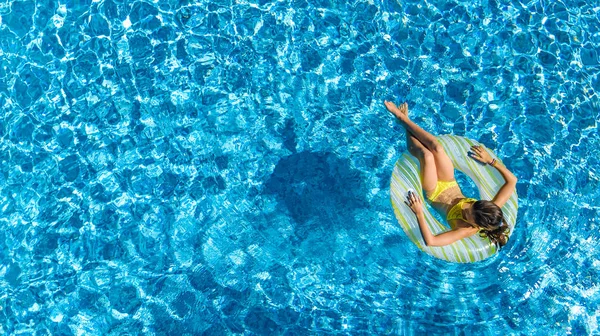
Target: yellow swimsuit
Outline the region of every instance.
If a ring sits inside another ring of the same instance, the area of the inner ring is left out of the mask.
[[[438,181],[436,186],[433,192],[430,193],[427,197],[431,202],[435,202],[438,197],[445,191],[453,187],[458,187],[456,180],[452,181]]]
[[[452,181],[438,181],[434,190],[427,193],[427,197],[432,203],[437,202],[442,204],[443,210],[447,210],[446,220],[449,224],[453,220],[459,219],[467,223],[469,223],[463,216],[462,206],[465,203],[475,202],[477,200],[470,198],[465,198],[460,189],[456,180]],[[456,188],[456,190],[446,193],[445,193],[443,197],[440,197],[443,193],[452,188]],[[453,203],[458,199],[459,199],[457,203],[449,209],[446,207]]]
[[[476,199],[468,198],[463,198],[450,209],[447,214],[446,220],[450,223],[451,220],[454,220],[459,219],[467,223],[471,223],[465,219],[463,215],[462,206],[464,203],[468,203],[477,201]]]

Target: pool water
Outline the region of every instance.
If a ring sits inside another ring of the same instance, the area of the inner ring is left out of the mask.
[[[490,334],[598,334],[600,264],[598,242],[600,183],[599,161],[600,9],[594,1],[399,1],[283,0],[155,1],[99,0],[23,1],[9,0],[0,2],[0,333],[14,335],[119,335]],[[431,133],[467,136],[491,147],[518,178],[519,218],[511,240],[498,255],[477,264],[452,264],[427,256],[411,243],[397,223],[390,204],[389,185],[393,164],[406,149],[403,131],[383,107],[383,99],[409,102],[411,117]]]

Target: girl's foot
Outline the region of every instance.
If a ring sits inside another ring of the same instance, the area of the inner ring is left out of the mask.
[[[390,112],[396,116],[396,118],[403,120],[404,118],[408,118],[408,107],[407,103],[403,103],[398,107],[392,102],[388,101],[384,101],[384,103],[389,112]]]

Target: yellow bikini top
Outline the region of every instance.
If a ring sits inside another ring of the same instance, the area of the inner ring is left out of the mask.
[[[450,209],[447,214],[447,221],[449,222],[452,220],[460,219],[470,224],[474,224],[467,221],[466,220],[463,216],[462,205],[465,203],[474,202],[478,200],[471,198],[464,198],[461,200]]]

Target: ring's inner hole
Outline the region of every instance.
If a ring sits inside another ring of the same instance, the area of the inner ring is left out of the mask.
[[[480,198],[480,194],[478,189],[476,185],[472,179],[467,175],[459,170],[455,170],[455,176],[456,180],[460,187],[465,197],[472,198],[479,200]]]

